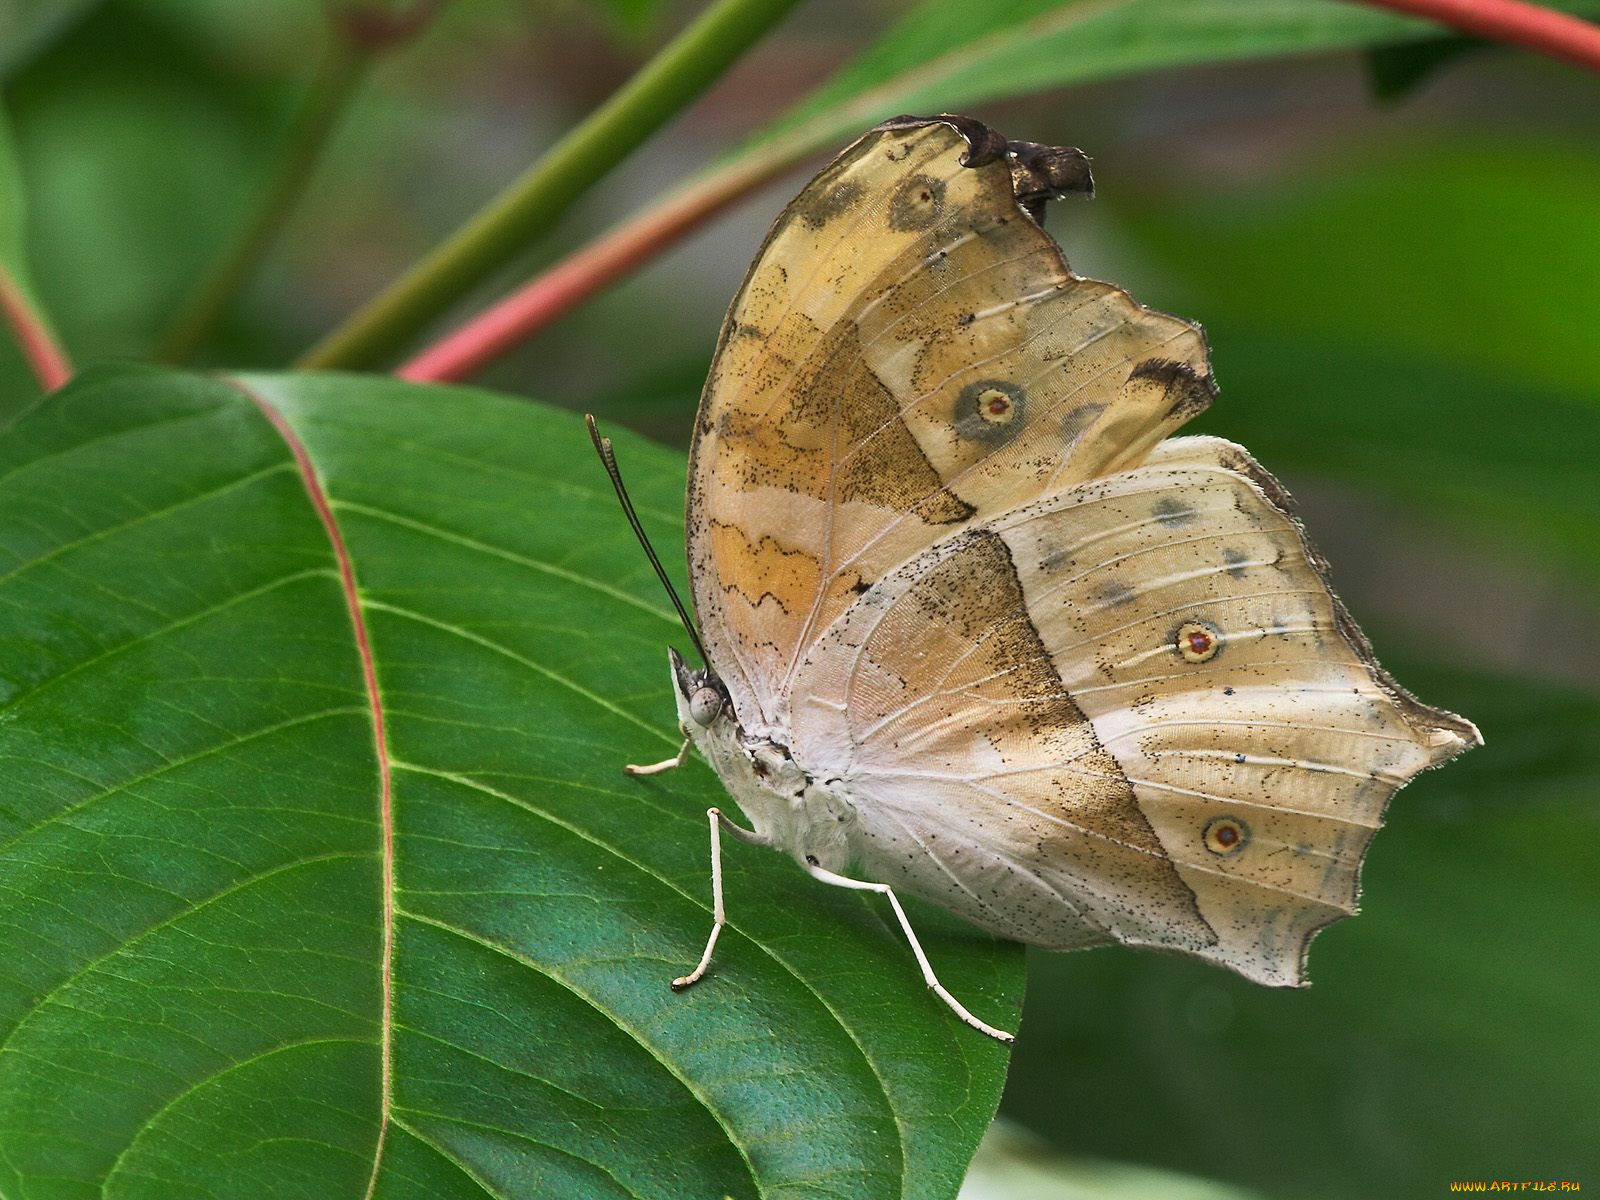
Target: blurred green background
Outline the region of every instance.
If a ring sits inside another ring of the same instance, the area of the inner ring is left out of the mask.
[[[1368,860],[1363,915],[1318,940],[1307,993],[1269,992],[1199,964],[1118,950],[1036,959],[1004,1113],[1077,1160],[1150,1164],[1274,1197],[1443,1195],[1452,1180],[1600,1180],[1600,602],[1600,79],[1523,53],[1471,48],[1388,95],[1419,55],[1348,53],[1161,72],[977,106],[974,114],[1013,137],[1080,145],[1095,159],[1099,198],[1055,207],[1049,222],[1076,268],[1207,327],[1222,396],[1195,428],[1241,440],[1290,485],[1347,601],[1392,671],[1425,700],[1476,719],[1487,746],[1400,794]],[[239,222],[309,74],[322,17],[314,2],[241,5],[229,0],[121,0],[49,6],[55,18],[0,46],[0,67],[30,211],[33,275],[63,338],[80,361],[145,354],[175,305]],[[360,94],[285,236],[204,357],[231,367],[281,366],[433,244],[617,87],[696,7],[625,0],[597,4],[456,0],[422,39],[383,62]],[[801,181],[792,174],[492,368],[482,384],[600,415],[683,447],[721,315],[770,220]],[[508,283],[640,208],[805,94],[908,6],[833,0],[804,5],[704,99],[597,189],[538,253],[506,267]],[[0,347],[0,387],[12,408],[30,389],[12,347]]]

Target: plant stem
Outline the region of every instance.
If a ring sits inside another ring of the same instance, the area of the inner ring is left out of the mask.
[[[788,166],[790,157],[747,156],[697,179],[671,197],[585,246],[405,362],[395,373],[398,377],[418,381],[448,382],[465,379],[612,282],[626,274]]]
[[[304,101],[288,133],[274,171],[252,215],[179,309],[179,314],[157,345],[156,358],[176,363],[188,362],[213,332],[279,233],[304,191],[335,128],[374,55],[374,49],[341,37],[336,29],[324,53]]]
[[[1472,35],[1519,46],[1600,73],[1600,27],[1573,16],[1521,0],[1365,0],[1370,4],[1433,20]]]
[[[45,393],[53,391],[66,383],[72,376],[71,363],[57,342],[42,314],[38,313],[4,267],[0,267],[0,311],[11,328],[24,359]]]
[[[552,148],[502,194],[395,283],[303,356],[300,367],[361,367],[396,349],[517,251],[552,226],[573,201],[672,116],[709,86],[744,50],[791,9],[798,0],[718,0],[618,92]]]

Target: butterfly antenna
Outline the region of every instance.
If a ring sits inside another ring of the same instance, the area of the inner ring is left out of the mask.
[[[675,589],[642,526],[634,506],[621,477],[610,438],[601,435],[592,414],[585,414],[585,420],[598,455],[612,483],[627,520],[672,602],[685,631],[691,640],[703,664],[710,670],[709,659],[691,618]]]

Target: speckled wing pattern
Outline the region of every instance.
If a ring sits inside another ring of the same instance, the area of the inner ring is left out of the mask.
[[[855,854],[872,877],[931,900],[1007,937],[1061,949],[1114,940],[1198,954],[1266,984],[1299,984],[1310,937],[1355,908],[1360,863],[1390,794],[1417,773],[1478,742],[1470,722],[1412,700],[1380,667],[1334,594],[1279,485],[1239,447],[1211,438],[1167,438],[1214,395],[1204,339],[1195,325],[1142,307],[1120,288],[1075,276],[1037,218],[1043,197],[1088,188],[1087,166],[1074,152],[1009,142],[965,117],[889,121],[844,151],[781,214],[730,310],[696,424],[689,485],[688,550],[695,605],[707,651],[745,729],[783,743],[812,777],[839,781],[856,807]]]

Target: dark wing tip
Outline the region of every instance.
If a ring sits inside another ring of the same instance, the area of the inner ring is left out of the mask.
[[[1206,409],[1217,395],[1217,387],[1213,377],[1208,373],[1202,374],[1186,362],[1161,358],[1151,358],[1140,363],[1130,372],[1130,379],[1148,379],[1165,388],[1172,405],[1167,415],[1174,418],[1189,419]]]
[[[953,129],[969,146],[961,159],[962,166],[975,168],[1003,160],[1010,166],[1014,194],[1019,205],[1038,224],[1043,224],[1044,202],[1069,195],[1094,196],[1094,184],[1088,157],[1078,148],[1050,146],[1028,141],[1011,141],[980,120],[956,114],[942,114],[928,118],[902,114],[876,126],[879,131],[907,130],[941,124]]]

